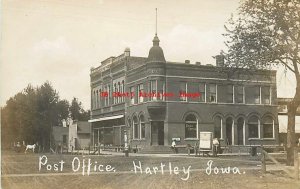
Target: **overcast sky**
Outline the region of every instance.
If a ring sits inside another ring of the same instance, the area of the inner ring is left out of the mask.
[[[85,109],[90,109],[90,84],[89,80],[90,68],[99,66],[101,61],[108,57],[121,55],[126,47],[130,47],[132,56],[140,56],[147,57],[155,32],[155,8],[158,8],[158,35],[167,60],[183,62],[188,58],[192,63],[199,61],[203,64],[211,64],[215,62],[212,57],[225,48],[223,42],[224,24],[236,10],[238,6],[238,0],[215,0],[211,1],[203,0],[153,0],[149,1],[135,0],[118,1],[114,0],[63,0],[45,0],[41,1],[35,0],[2,0],[1,11],[1,44],[0,91],[1,97],[0,106],[5,105],[6,101],[29,84],[37,86],[48,80],[59,93],[61,99],[71,100],[73,96],[82,101]],[[279,71],[277,76],[278,86],[278,97],[291,97],[294,93],[293,76]]]

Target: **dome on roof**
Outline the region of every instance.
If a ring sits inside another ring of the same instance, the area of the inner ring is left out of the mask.
[[[159,43],[160,41],[156,33],[155,36],[153,40],[153,45],[150,50],[149,53],[147,60],[147,62],[164,62],[164,63],[166,62],[162,48],[159,45]]]

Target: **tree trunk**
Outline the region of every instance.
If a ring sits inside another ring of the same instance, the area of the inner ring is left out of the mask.
[[[294,153],[293,149],[295,145],[295,117],[297,106],[296,108],[294,107],[292,101],[288,107],[288,117],[287,134],[287,160],[286,165],[291,166],[293,166],[294,162]]]
[[[296,91],[294,98],[292,100],[288,105],[288,116],[287,135],[287,160],[286,165],[291,166],[295,165],[294,164],[294,153],[293,148],[294,148],[296,143],[295,136],[295,118],[298,106],[299,106],[300,102],[300,77],[296,77],[297,84]]]

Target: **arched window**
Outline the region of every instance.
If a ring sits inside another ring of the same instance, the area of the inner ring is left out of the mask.
[[[143,115],[141,115],[140,118],[139,122],[140,124],[140,135],[143,140],[145,137],[145,120]]]
[[[264,118],[263,121],[263,138],[274,138],[274,121],[271,116],[268,116]]]
[[[222,118],[220,116],[216,116],[214,120],[214,138],[222,138]]]
[[[191,114],[190,113],[187,117],[186,115],[185,122],[185,138],[197,138],[197,133],[198,121],[195,115]]]
[[[250,118],[248,122],[249,136],[249,138],[260,138],[260,131],[259,131],[260,129],[259,120],[257,116],[254,116],[250,117]]]
[[[133,137],[134,139],[138,139],[139,137],[138,121],[138,120],[136,116],[134,116],[133,119]]]

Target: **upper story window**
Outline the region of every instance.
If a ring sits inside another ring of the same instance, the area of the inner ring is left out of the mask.
[[[262,104],[271,104],[271,93],[270,86],[262,86],[261,89],[261,94]]]
[[[246,103],[249,104],[260,104],[260,87],[258,86],[246,86],[245,90],[246,98]]]
[[[125,91],[125,87],[124,80],[122,80],[121,89],[122,91],[120,92],[124,93]],[[123,95],[121,98],[122,102],[126,101],[125,100],[125,98]]]
[[[229,84],[221,84],[217,86],[218,88],[217,87],[217,92],[218,94],[217,93],[218,98],[217,101],[223,103],[233,103],[233,85]],[[213,90],[215,90],[214,88]]]
[[[149,90],[151,94],[150,96],[150,100],[156,101],[157,99],[157,80],[151,80],[150,83],[150,88],[149,86],[150,90]]]
[[[92,108],[95,109],[96,107],[96,91],[93,91],[92,96]]]
[[[96,108],[99,108],[99,92],[100,91],[96,90]]]
[[[206,102],[206,84],[204,83],[200,83],[199,86],[199,91],[200,95],[199,100],[201,102]]]
[[[234,98],[233,91],[233,85],[230,85],[230,84],[226,86],[227,90],[227,91],[226,95],[227,93],[226,98],[227,98],[226,101],[228,103],[233,103],[233,96]]]
[[[238,104],[245,103],[244,100],[244,87],[242,86],[236,86],[234,87],[235,99],[235,103],[240,103]]]
[[[187,94],[186,96],[187,90],[187,83],[185,82],[181,82],[179,88],[180,101],[187,101]]]
[[[121,86],[120,82],[118,82],[117,89],[117,90],[120,94],[122,91],[121,90]],[[117,99],[117,103],[120,103],[121,101],[121,96],[118,95]]]
[[[217,85],[215,84],[210,84],[208,85],[209,89],[208,94],[209,102],[216,103],[217,101],[217,94],[216,96],[217,92],[216,94],[217,90]]]
[[[134,96],[135,92],[133,85],[131,88],[130,86],[130,102],[131,106],[133,104],[135,104],[135,94]]]
[[[102,107],[102,99],[101,95],[102,93],[102,89],[100,89],[99,92],[98,96],[99,98],[99,108]]]
[[[144,96],[143,98],[144,89],[143,84],[139,84],[138,87],[138,103],[140,103],[144,102]]]
[[[117,85],[115,82],[113,89],[113,93],[117,94],[118,90],[117,89]],[[113,95],[113,102],[114,104],[118,103],[117,95]]]

